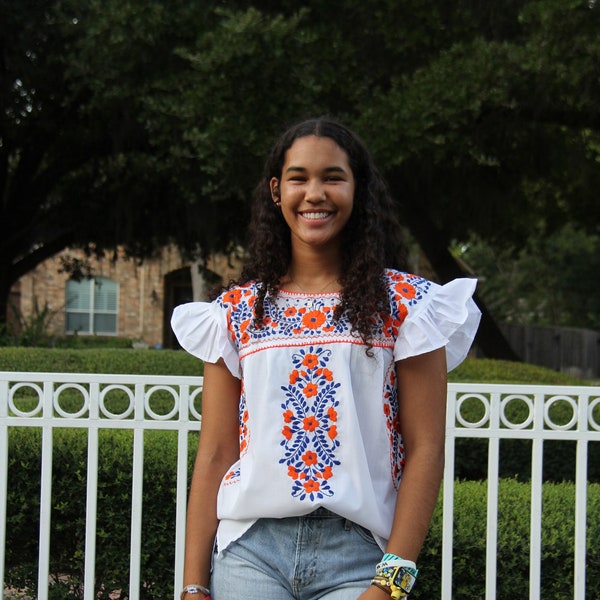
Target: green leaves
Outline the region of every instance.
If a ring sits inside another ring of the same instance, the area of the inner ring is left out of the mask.
[[[367,3],[354,0],[295,2],[226,2],[194,0],[117,0],[82,2],[63,0],[57,3],[6,2],[1,89],[2,142],[0,153],[0,256],[8,268],[0,271],[0,308],[11,284],[38,263],[68,245],[94,245],[98,251],[123,244],[133,256],[149,256],[163,244],[174,243],[190,256],[206,255],[244,242],[250,198],[272,138],[293,120],[328,113],[353,125],[368,142],[404,210],[406,223],[442,280],[450,275],[449,239],[466,241],[473,233],[500,249],[523,242],[534,226],[544,238],[568,220],[588,228],[600,220],[596,191],[600,188],[598,104],[600,100],[600,6],[588,0],[507,0],[502,3],[373,0]]]

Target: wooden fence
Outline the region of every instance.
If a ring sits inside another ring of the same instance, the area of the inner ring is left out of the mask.
[[[512,348],[523,361],[542,366],[561,372],[588,379],[600,378],[600,333],[593,330],[578,328],[507,324],[503,324],[501,328]]]

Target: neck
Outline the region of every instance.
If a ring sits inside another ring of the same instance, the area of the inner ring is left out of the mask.
[[[306,291],[310,292],[327,285],[327,291],[331,291],[329,288],[339,287],[337,281],[341,274],[341,261],[339,256],[339,252],[316,252],[294,252],[285,278],[282,283],[294,283]]]

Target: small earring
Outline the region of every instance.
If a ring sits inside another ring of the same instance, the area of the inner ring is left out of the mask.
[[[279,189],[277,186],[274,186],[272,192],[272,196],[274,200],[275,205],[279,207],[281,206],[281,201]]]

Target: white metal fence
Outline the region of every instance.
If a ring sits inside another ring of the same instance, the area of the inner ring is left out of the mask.
[[[99,429],[133,429],[133,469],[129,587],[131,600],[139,599],[144,455],[144,431],[161,429],[176,431],[178,438],[175,551],[175,599],[182,584],[182,574],[188,470],[188,434],[200,429],[200,416],[195,408],[203,384],[200,377],[0,372],[0,578],[4,583],[8,465],[8,429],[14,426],[42,429],[38,587],[38,600],[47,600],[50,556],[53,430],[57,428],[85,428],[88,433],[86,520],[84,590],[86,600],[94,598],[95,572]],[[488,439],[488,483],[485,598],[496,599],[496,568],[499,461],[500,439],[532,439],[530,577],[529,600],[541,599],[541,525],[543,444],[545,440],[573,440],[576,444],[575,566],[573,600],[585,599],[586,563],[587,472],[587,449],[590,441],[600,441],[600,387],[569,387],[451,383],[448,392],[447,437],[443,500],[442,600],[452,599],[452,563],[455,441],[458,437]],[[60,397],[67,390],[77,390],[82,399],[75,412],[66,412]],[[171,410],[158,413],[153,408],[153,395],[160,391],[173,399]],[[117,414],[109,410],[107,398],[116,392],[125,396],[127,406]],[[38,400],[24,408],[18,400],[24,391]],[[568,417],[555,420],[551,410],[560,403]],[[474,403],[481,418],[472,419],[473,410],[464,411],[466,406]],[[513,403],[520,404],[519,418],[514,422]]]

